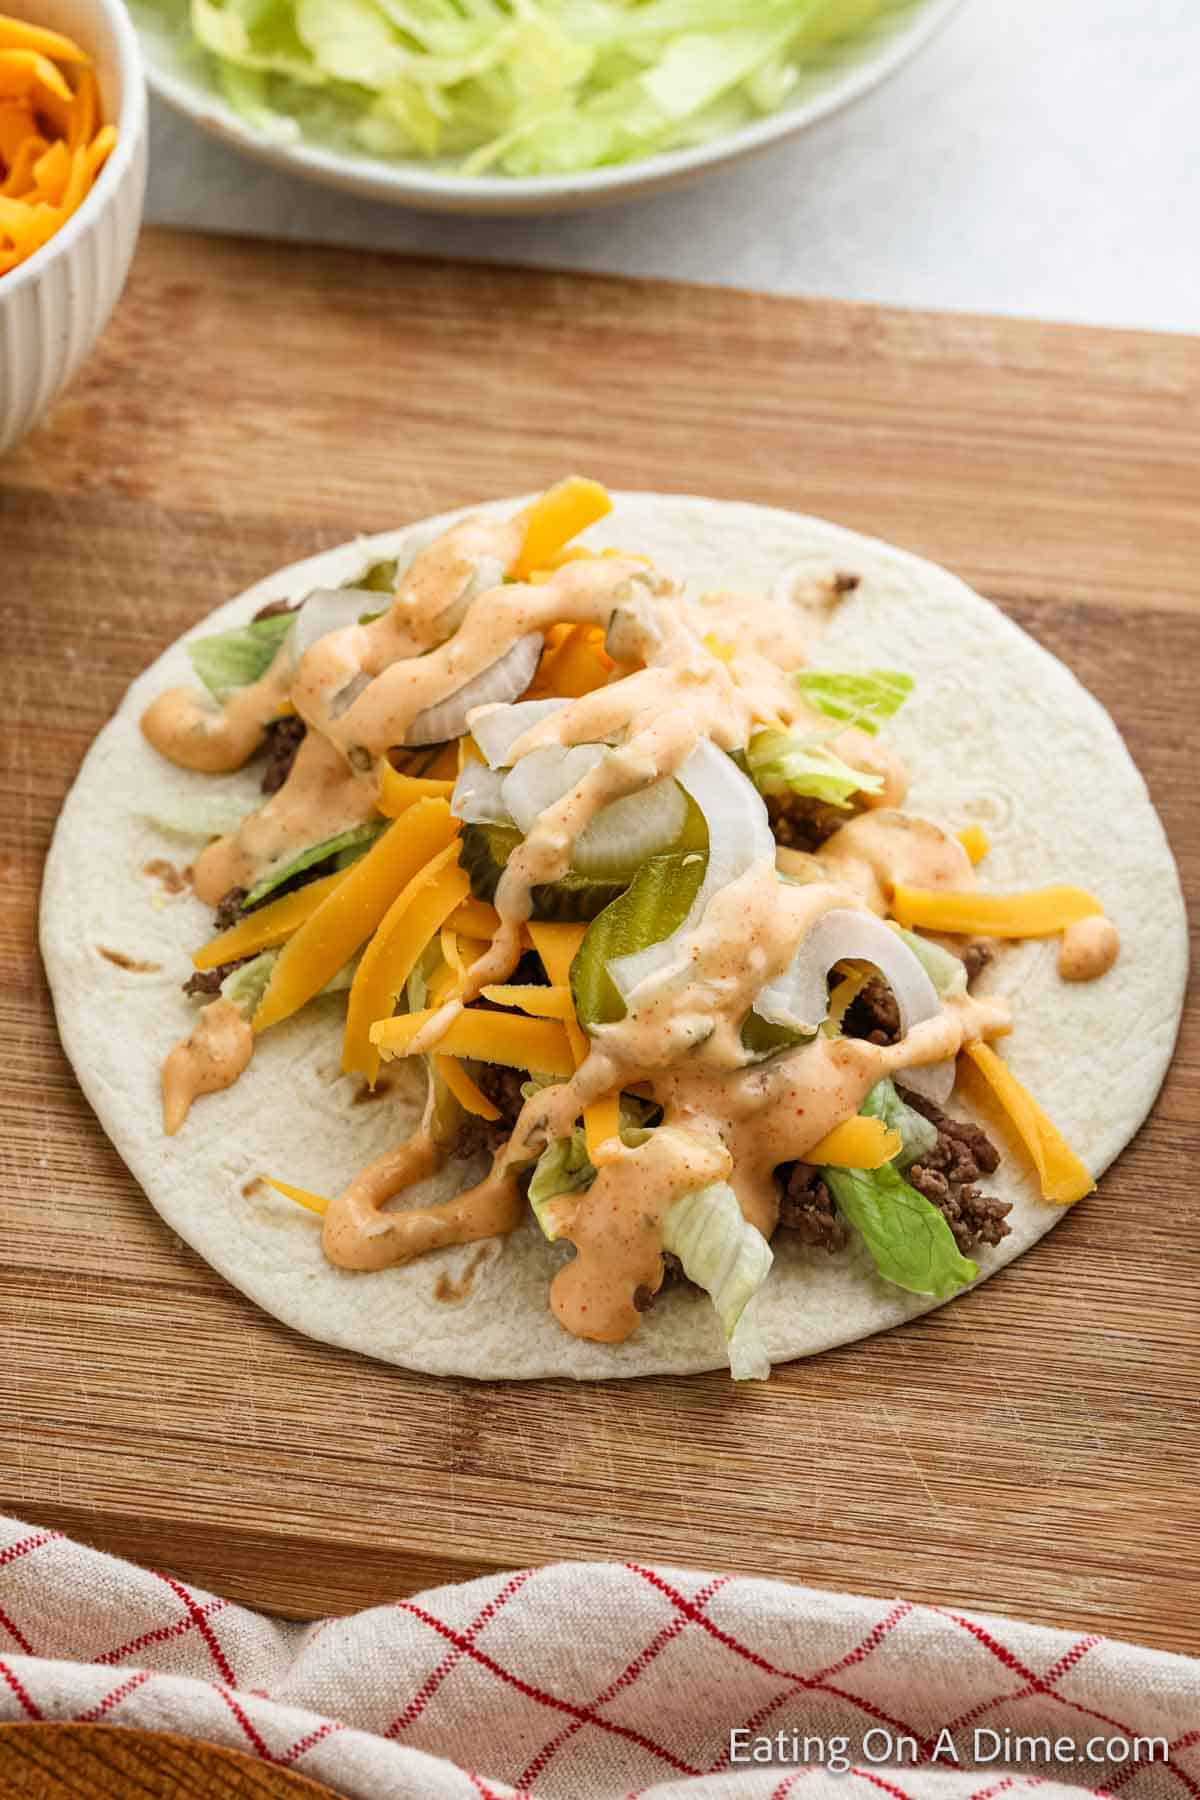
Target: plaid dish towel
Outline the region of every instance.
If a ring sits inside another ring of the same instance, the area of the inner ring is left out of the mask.
[[[808,1590],[776,1582],[632,1564],[557,1565],[438,1589],[349,1617],[308,1625],[280,1622],[12,1519],[0,1519],[0,1720],[100,1721],[171,1731],[240,1749],[305,1774],[351,1800],[475,1800],[519,1794],[542,1800],[871,1800],[1000,1800],[1000,1796],[1120,1796],[1122,1800],[1181,1800],[1200,1793],[1200,1663],[1087,1635],[1075,1636],[985,1615]]]

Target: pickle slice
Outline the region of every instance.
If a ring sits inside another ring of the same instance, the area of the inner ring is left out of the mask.
[[[708,857],[695,851],[680,851],[654,857],[644,864],[628,888],[593,920],[571,966],[571,988],[577,1018],[586,1031],[625,1017],[626,1007],[608,971],[612,960],[644,949],[670,936],[685,920],[702,882]]]
[[[394,590],[399,559],[391,558],[374,563],[360,576],[346,585],[390,596]]]
[[[556,882],[539,885],[532,890],[532,917],[538,921],[579,922],[592,920],[624,892],[636,875],[636,869],[589,877],[572,870]],[[469,876],[474,896],[493,903],[501,875],[513,850],[523,841],[519,829],[495,824],[479,825],[464,825],[461,836],[459,863]]]
[[[741,1044],[755,1060],[764,1059],[784,1049],[790,1049],[812,1042],[816,1034],[811,1032],[802,1032],[792,1027],[768,1021],[752,1010],[746,1015],[741,1032]]]

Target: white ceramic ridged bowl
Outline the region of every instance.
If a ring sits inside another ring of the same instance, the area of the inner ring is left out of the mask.
[[[86,200],[60,230],[28,260],[0,277],[0,454],[14,446],[36,424],[85,359],[108,320],[123,287],[140,226],[145,190],[147,126],[145,84],[138,39],[121,0],[5,0],[5,10],[74,38],[94,58],[104,119],[117,123],[118,142]]]

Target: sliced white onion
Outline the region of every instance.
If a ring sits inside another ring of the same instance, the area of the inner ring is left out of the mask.
[[[331,720],[336,720],[344,715],[371,683],[372,677],[364,671],[360,671],[332,696],[328,708],[328,715]]]
[[[467,823],[512,825],[514,821],[503,799],[502,790],[504,779],[502,772],[490,768],[484,764],[473,760],[466,763],[458,776],[451,799],[451,812],[453,817]]]
[[[738,878],[752,864],[765,858],[774,861],[776,846],[762,797],[729,757],[709,739],[703,737],[677,773],[678,784],[698,803],[709,830],[709,853],[705,875],[689,913],[678,930],[662,942],[611,962],[608,971],[627,1005],[642,983],[660,976],[685,961],[688,940],[715,893]]]
[[[599,810],[572,846],[571,865],[582,874],[597,876],[638,867],[648,858],[663,852],[677,842],[684,829],[689,811],[683,790],[674,779],[667,778],[606,805]]]
[[[803,1031],[815,1031],[828,1013],[828,972],[842,960],[865,961],[878,968],[892,990],[898,1005],[902,1033],[940,1012],[940,1003],[932,981],[917,957],[880,918],[871,913],[848,908],[836,908],[822,915],[806,936],[786,970],[760,992],[754,1010],[770,1022]]]
[[[293,668],[297,667],[305,654],[318,640],[332,632],[357,623],[365,613],[376,613],[387,605],[386,597],[367,589],[346,588],[342,589],[318,589],[307,596],[301,605],[287,639]]]
[[[907,1067],[896,1072],[896,1078],[902,1087],[907,1087],[940,1107],[950,1098],[956,1080],[956,1060],[952,1058],[930,1065]]]
[[[435,617],[444,642],[457,631],[472,604],[480,595],[501,585],[505,575],[505,566],[497,557],[484,555],[478,559],[471,574],[454,600]]]
[[[541,815],[577,786],[605,756],[603,747],[591,743],[568,748],[556,745],[536,750],[521,758],[503,779],[502,788],[504,803],[523,833],[529,833]]]
[[[574,789],[602,761],[606,753],[602,745],[590,744],[568,747],[553,745],[531,752],[507,772],[470,762],[459,776],[452,799],[453,816],[474,823],[515,823],[525,834],[532,830],[542,815]],[[638,867],[642,861],[669,848],[679,838],[687,821],[687,801],[677,782],[669,777],[600,808],[572,846],[571,864],[578,872],[598,876]]]
[[[571,704],[567,699],[557,698],[511,704],[494,704],[469,721],[471,735],[493,769],[508,766],[510,748],[523,734],[546,717]]]
[[[663,636],[653,608],[647,600],[639,597],[617,607],[611,616],[606,630],[605,651],[618,662],[627,663],[648,662],[652,653],[662,648]]]
[[[503,656],[444,700],[424,710],[412,721],[403,739],[405,746],[414,747],[447,741],[461,735],[467,728],[467,714],[474,708],[491,703],[507,703],[515,700],[530,685],[541,656],[543,641],[541,633],[531,632],[518,639]]]

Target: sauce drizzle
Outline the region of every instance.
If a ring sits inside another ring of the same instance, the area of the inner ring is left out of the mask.
[[[568,1135],[592,1101],[637,1087],[664,1115],[643,1144],[618,1149],[563,1215],[575,1257],[555,1275],[550,1303],[562,1326],[579,1337],[619,1343],[637,1328],[639,1291],[655,1292],[662,1278],[663,1219],[675,1199],[715,1180],[729,1180],[746,1218],[768,1239],[778,1223],[776,1167],[805,1157],[887,1074],[953,1059],[963,1047],[1009,1030],[1007,1003],[958,994],[892,1045],[824,1034],[760,1060],[741,1041],[746,1019],[763,987],[785,971],[819,918],[838,907],[887,917],[893,884],[973,891],[977,873],[957,837],[900,809],[908,777],[898,758],[861,730],[837,730],[803,700],[791,675],[809,649],[796,609],[721,593],[692,608],[675,585],[637,556],[609,555],[570,561],[530,582],[502,579],[520,551],[524,521],[463,521],[414,558],[383,615],[321,636],[294,667],[285,644],[263,678],[216,709],[185,689],[160,695],[141,722],[149,742],[182,767],[220,773],[240,767],[260,746],[267,726],[289,702],[308,728],[285,784],[232,835],[208,846],[193,868],[196,895],[213,904],[233,887],[248,887],[292,852],[373,815],[377,760],[403,744],[414,721],[484,674],[524,637],[578,624],[605,630],[615,663],[611,679],[538,720],[513,746],[511,760],[551,748],[603,743],[607,752],[571,791],[545,810],[509,858],[494,897],[501,925],[414,1046],[426,1050],[487,983],[505,981],[519,960],[534,888],[563,877],[575,842],[602,808],[678,772],[702,738],[737,753],[760,728],[809,731],[849,765],[881,781],[813,855],[794,852],[758,859],[713,895],[675,968],[637,988],[623,1020],[597,1028],[575,1076],[532,1093],[484,1179],[441,1205],[392,1209],[391,1203],[443,1166],[452,1148],[434,1129],[432,1102],[422,1130],[363,1169],[328,1206],[321,1239],[328,1261],[347,1270],[376,1270],[513,1230],[527,1211],[519,1178],[548,1142]],[[195,1096],[229,1086],[249,1061],[254,1035],[236,1006],[215,1001],[163,1068],[164,1128],[178,1131]],[[1115,927],[1101,915],[1068,927],[1059,950],[1064,980],[1094,979],[1111,967],[1119,949]]]

